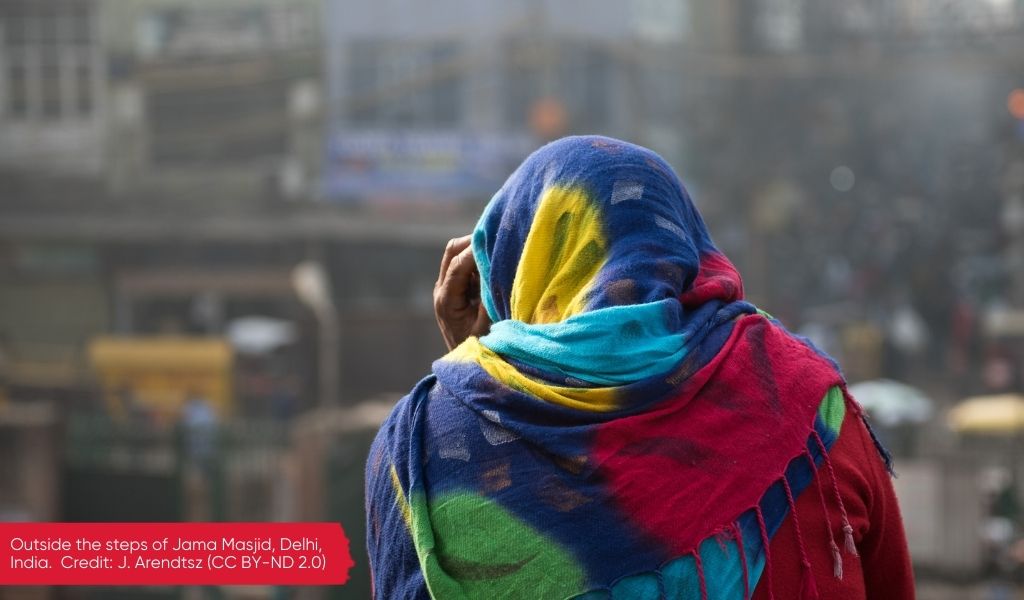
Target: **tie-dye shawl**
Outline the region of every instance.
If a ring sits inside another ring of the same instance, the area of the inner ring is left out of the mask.
[[[767,544],[798,497],[814,480],[822,503],[840,507],[847,552],[856,552],[827,457],[848,408],[855,410],[835,363],[742,299],[742,282],[731,262],[715,248],[698,212],[670,167],[652,151],[607,137],[572,137],[553,142],[529,156],[488,204],[473,235],[473,250],[481,274],[481,297],[494,324],[488,336],[472,337],[433,365],[433,372],[398,404],[373,444],[367,467],[368,542],[376,598],[517,598],[530,599],[665,598],[748,599],[770,560]],[[830,533],[830,539],[799,542],[830,544],[841,578],[841,551]],[[809,563],[804,559],[805,596],[816,597]]]

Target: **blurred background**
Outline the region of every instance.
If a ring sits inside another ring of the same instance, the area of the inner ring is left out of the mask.
[[[650,146],[677,168],[720,246],[744,273],[749,298],[837,357],[896,458],[897,481],[922,598],[1015,598],[1024,560],[1020,500],[1024,491],[1024,231],[1024,0],[449,0],[0,0],[0,520],[141,521],[214,520],[337,520],[352,537],[357,565],[344,588],[117,588],[3,589],[3,598],[363,598],[370,592],[363,542],[363,467],[369,442],[387,412],[444,351],[431,308],[431,291],[445,241],[469,232],[481,208],[521,159],[545,141],[570,133],[601,133]]]

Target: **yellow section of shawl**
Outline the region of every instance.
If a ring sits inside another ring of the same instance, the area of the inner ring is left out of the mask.
[[[575,409],[599,412],[607,412],[618,408],[616,388],[612,387],[582,388],[552,385],[534,380],[521,372],[494,352],[482,345],[476,337],[470,337],[447,355],[446,360],[477,363],[496,380],[515,390],[532,395],[545,401]]]
[[[560,322],[585,309],[588,292],[595,277],[606,260],[606,245],[599,208],[583,188],[553,185],[546,188],[541,194],[516,272],[510,298],[512,319],[531,324],[539,324]]]
[[[410,531],[413,531],[412,514],[410,503],[406,498],[404,493],[396,470],[393,464],[390,467],[390,478],[395,494],[397,504],[403,520]]]

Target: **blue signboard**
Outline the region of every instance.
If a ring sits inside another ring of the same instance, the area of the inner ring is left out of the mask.
[[[332,134],[328,142],[323,184],[325,197],[340,201],[365,202],[383,201],[394,202],[457,202],[472,198],[488,198],[496,191],[511,172],[537,145],[530,135],[522,134],[471,134],[449,131],[424,131],[338,130]]]

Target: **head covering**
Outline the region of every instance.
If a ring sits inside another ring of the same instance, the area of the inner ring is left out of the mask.
[[[470,338],[433,365],[433,372],[402,400],[377,436],[367,466],[369,547],[377,597],[492,598],[747,598],[765,569],[769,539],[828,456],[850,402],[835,362],[744,300],[742,281],[730,261],[716,249],[700,216],[672,169],[651,150],[610,138],[589,136],[559,139],[530,155],[488,203],[474,232],[472,246],[481,277],[481,298],[494,324],[487,336]],[[806,597],[817,596],[805,557]],[[856,552],[847,530],[848,551]]]
[[[654,152],[607,138],[565,138],[538,151],[526,161],[488,205],[473,234],[473,252],[480,269],[482,299],[494,326],[480,342],[497,354],[595,385],[623,385],[667,372],[680,363],[689,349],[697,346],[714,318],[727,319],[753,307],[740,303],[718,316],[718,309],[742,297],[742,282],[730,263],[715,250],[703,222],[670,167]],[[708,256],[708,269],[716,269],[712,289],[690,290],[700,270],[702,256]]]

